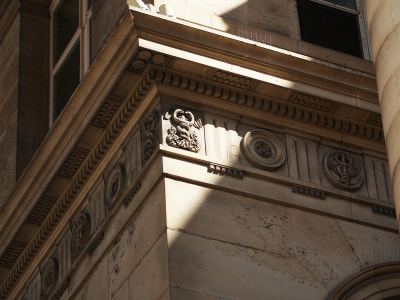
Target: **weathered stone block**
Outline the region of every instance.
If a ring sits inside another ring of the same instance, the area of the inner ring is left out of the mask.
[[[168,256],[167,234],[164,233],[142,260],[138,266],[129,278],[129,292],[131,300],[154,299],[159,299],[164,293],[168,289],[169,283]]]
[[[289,258],[265,251],[255,249],[218,241],[172,230],[168,230],[170,273],[171,286],[201,294],[205,294],[210,297],[238,299],[265,299],[266,295],[271,299],[298,299],[298,295],[308,299],[323,299],[329,292],[307,269],[301,262],[294,258]]]
[[[126,229],[118,240],[114,244],[107,257],[110,274],[110,293],[112,297],[115,294],[123,283],[137,267],[143,258],[149,250],[159,238],[166,227],[165,212],[165,203],[163,190],[163,185],[158,185],[150,197],[147,198],[135,219],[128,223]]]

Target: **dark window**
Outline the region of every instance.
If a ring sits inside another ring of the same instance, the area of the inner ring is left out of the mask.
[[[359,57],[363,57],[362,45],[360,35],[359,21],[357,11],[353,13],[344,10],[349,11],[356,8],[356,4],[354,0],[336,0],[325,1],[332,4],[341,6],[346,9],[340,9],[308,0],[297,0],[301,36],[301,40],[311,43]]]
[[[80,51],[79,40],[78,40],[55,75],[53,80],[53,121],[57,118],[69,100],[69,99],[79,84],[80,80]]]
[[[51,84],[52,92],[51,96],[52,114],[52,121],[56,120],[78,86],[84,75],[89,68],[90,58],[89,60],[90,46],[89,40],[91,12],[91,0],[53,0],[52,17],[52,25],[53,33],[51,43],[52,43]]]

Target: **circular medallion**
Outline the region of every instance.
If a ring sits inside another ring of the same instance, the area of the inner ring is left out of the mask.
[[[324,172],[329,181],[335,186],[342,189],[350,191],[355,191],[359,189],[365,179],[364,175],[364,171],[360,163],[356,159],[355,157],[346,152],[342,151],[333,151],[328,153],[325,157],[324,162]]]
[[[90,222],[89,215],[85,213],[81,214],[72,222],[71,227],[71,252],[72,256],[77,256],[82,248],[85,246],[89,238],[90,228]]]
[[[41,278],[41,298],[44,299],[53,291],[57,281],[58,275],[58,265],[56,260],[54,259],[49,259],[41,268],[40,272]]]
[[[249,161],[256,166],[268,170],[275,170],[279,168],[284,162],[286,158],[285,150],[281,142],[273,135],[266,131],[262,130],[255,130],[250,132],[246,133],[242,141],[242,146],[244,153]]]
[[[118,199],[122,196],[124,184],[124,175],[122,167],[119,165],[117,165],[113,167],[113,168],[109,173],[106,180],[105,191],[105,205],[109,208],[113,206]]]

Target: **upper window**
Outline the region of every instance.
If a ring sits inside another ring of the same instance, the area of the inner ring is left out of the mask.
[[[54,0],[50,8],[51,12],[52,32],[51,32],[50,79],[51,95],[50,108],[50,120],[53,122],[59,115],[67,103],[89,67],[90,62],[89,53],[90,44],[89,39],[90,21],[91,11],[90,7],[91,5],[90,0]]]
[[[301,33],[301,39],[308,42],[359,57],[370,59],[370,53],[364,14],[362,10],[361,0],[297,0],[300,29]]]

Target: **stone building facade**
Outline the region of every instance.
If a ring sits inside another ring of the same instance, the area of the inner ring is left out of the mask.
[[[158,0],[144,2],[137,0],[63,0],[3,0],[0,4],[0,92],[1,139],[0,144],[0,299],[111,299],[396,299],[400,294],[400,243],[391,176],[396,172],[391,155],[397,151],[394,143],[388,144],[389,162],[385,143],[391,125],[382,119],[378,96],[384,93],[380,81],[379,55],[375,54],[384,36],[371,32],[372,52],[366,26],[367,22],[379,29],[377,12],[384,9],[361,1],[257,0],[204,1]],[[312,12],[320,19],[339,18],[357,25],[359,42],[346,49],[326,42],[342,36],[320,37],[306,28]],[[378,89],[372,60],[377,60]],[[383,8],[391,1],[381,0]],[[395,114],[389,107],[385,114]]]

